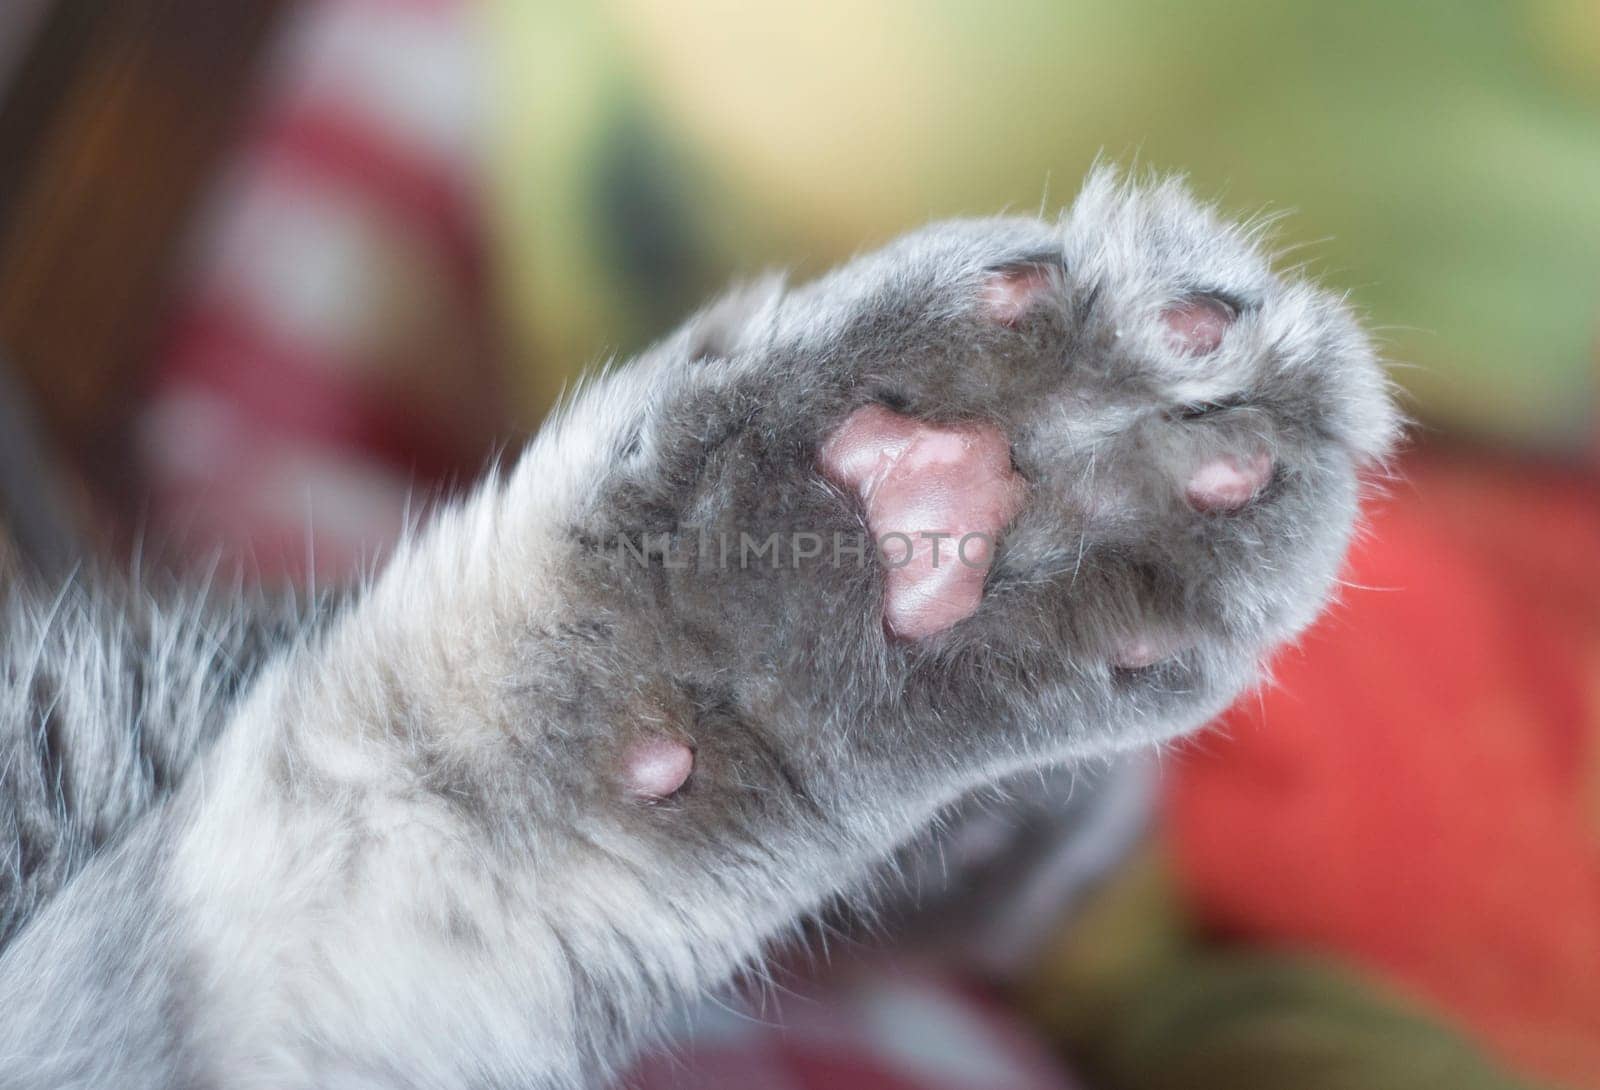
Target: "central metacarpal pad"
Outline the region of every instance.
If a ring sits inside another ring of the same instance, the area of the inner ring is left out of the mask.
[[[968,617],[977,609],[992,561],[995,541],[1021,507],[1026,487],[1012,465],[1009,441],[995,426],[981,424],[934,425],[874,404],[855,411],[824,445],[820,455],[823,471],[834,483],[854,493],[864,505],[867,524],[886,569],[885,624],[896,637],[916,639],[933,635]]]

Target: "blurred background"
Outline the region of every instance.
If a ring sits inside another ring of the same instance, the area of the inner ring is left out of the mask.
[[[1276,685],[1152,768],[1092,777],[1048,850],[1014,848],[1040,813],[969,836],[976,855],[1026,861],[961,878],[962,918],[893,960],[794,972],[797,999],[751,1017],[698,1016],[673,1054],[636,1072],[639,1086],[1600,1087],[1600,3],[1590,0],[1293,3],[1131,0],[823,0],[803,5],[632,0],[587,5],[514,0],[9,0],[0,9],[0,553],[57,576],[94,557],[272,585],[338,584],[379,559],[407,516],[519,445],[584,367],[640,349],[731,279],[782,266],[803,277],[934,216],[1059,209],[1094,160],[1187,174],[1197,192],[1237,214],[1280,213],[1284,257],[1349,295],[1379,335],[1419,427],[1351,562],[1345,599],[1276,669]],[[1031,922],[1005,959],[969,956],[971,919],[1014,920],[1020,898]]]

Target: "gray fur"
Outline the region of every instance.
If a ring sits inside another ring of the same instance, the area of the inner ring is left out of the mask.
[[[14,1086],[565,1086],[596,1085],[665,1012],[740,968],[834,893],[863,889],[874,867],[960,795],[1016,771],[1153,745],[1201,725],[1258,678],[1262,657],[1312,620],[1329,596],[1358,511],[1358,472],[1386,455],[1399,426],[1369,341],[1340,299],[1270,272],[1257,232],[1224,224],[1172,182],[1138,190],[1101,171],[1058,224],[1012,217],[934,225],[800,289],[772,280],[737,293],[631,364],[595,378],[549,423],[517,466],[408,540],[373,585],[326,625],[243,672],[224,667],[204,624],[155,627],[156,657],[102,635],[106,616],[87,605],[13,625],[0,708],[20,862],[0,900],[23,926],[0,958],[0,1069]],[[934,421],[983,420],[1004,428],[1032,495],[1002,544],[977,614],[914,646],[886,640],[879,613],[882,566],[814,563],[799,571],[695,565],[699,531],[858,533],[863,511],[816,473],[816,450],[852,410],[875,399]],[[1235,515],[1198,515],[1173,498],[1175,473],[1248,437],[1271,447],[1278,469],[1266,493]],[[673,799],[646,806],[619,788],[619,754],[644,731],[680,736],[697,754],[693,778]],[[1199,291],[1229,298],[1242,315],[1220,351],[1202,360],[1177,358],[1158,329],[1161,306]],[[975,302],[987,275],[1018,263],[1049,266],[1061,291],[1014,328],[986,321]],[[1175,661],[1132,672],[1109,665],[1119,641],[1153,627],[1193,642]],[[620,562],[606,542],[664,533],[687,567]],[[194,759],[149,760],[153,730]],[[235,702],[221,678],[253,679]],[[41,719],[46,693],[72,695]],[[102,654],[107,666],[62,668]]]
[[[216,736],[233,697],[252,680],[266,654],[299,626],[289,606],[219,609],[197,594],[159,593],[110,579],[72,581],[54,595],[42,596],[12,576],[0,607],[0,716],[0,950],[33,912],[94,856],[181,781],[195,755]]]

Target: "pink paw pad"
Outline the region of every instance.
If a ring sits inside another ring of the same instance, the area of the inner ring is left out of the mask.
[[[1258,451],[1245,459],[1224,455],[1205,461],[1194,471],[1185,488],[1185,496],[1191,506],[1201,512],[1232,511],[1244,507],[1266,486],[1272,475],[1272,458],[1264,451]]]
[[[988,317],[1004,325],[1014,325],[1044,296],[1059,290],[1060,271],[1047,264],[1029,264],[1000,270],[990,274],[980,291],[980,300]]]
[[[993,557],[993,542],[1021,507],[1025,489],[1011,462],[1009,441],[997,428],[984,425],[936,426],[876,405],[856,410],[823,446],[820,457],[823,472],[835,483],[855,493],[865,505],[868,527],[886,570],[885,624],[894,636],[913,639],[934,635],[976,611]]]
[[[623,755],[623,780],[630,794],[643,800],[659,800],[669,798],[683,787],[694,767],[694,755],[692,750],[682,742],[664,737],[650,737],[631,743]]]
[[[1219,348],[1225,335],[1236,319],[1235,310],[1219,300],[1205,296],[1197,296],[1165,309],[1161,316],[1170,342],[1175,349],[1189,356],[1207,356]]]
[[[1176,657],[1191,645],[1170,635],[1158,635],[1147,632],[1141,635],[1124,640],[1116,646],[1111,662],[1114,667],[1125,670],[1138,670],[1147,668]]]

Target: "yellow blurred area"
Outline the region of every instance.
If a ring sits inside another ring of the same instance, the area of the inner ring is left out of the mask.
[[[494,201],[506,306],[520,339],[524,417],[536,420],[564,381],[599,358],[636,351],[733,277],[777,265],[805,274],[934,216],[1059,208],[1097,155],[1131,167],[1187,172],[1198,192],[1238,214],[1286,209],[1281,240],[1322,279],[1351,291],[1381,334],[1421,417],[1450,430],[1549,448],[1575,448],[1592,430],[1595,329],[1600,309],[1600,7],[1591,0],[1436,3],[1105,0],[758,4],[621,0],[587,7],[524,0],[488,0],[495,81]]]

